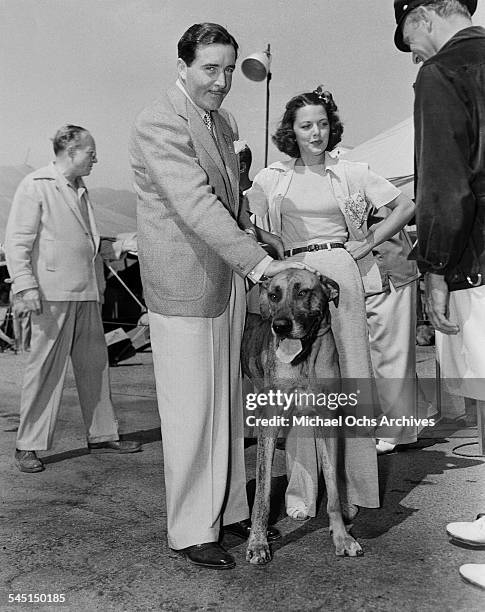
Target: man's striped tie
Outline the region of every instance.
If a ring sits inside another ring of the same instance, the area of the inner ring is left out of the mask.
[[[204,123],[209,131],[210,132],[212,133],[213,128],[213,124],[212,119],[210,112],[205,112],[202,118],[203,118]]]

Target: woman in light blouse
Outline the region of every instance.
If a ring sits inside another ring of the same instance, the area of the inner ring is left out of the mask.
[[[375,291],[382,287],[379,270],[372,254],[373,247],[398,232],[414,214],[414,204],[388,181],[372,172],[367,164],[344,161],[328,154],[340,141],[343,130],[332,95],[320,87],[313,91],[295,96],[288,102],[282,120],[272,140],[280,150],[292,159],[274,163],[257,174],[247,195],[250,212],[267,219],[271,231],[281,238],[285,255],[303,262],[336,281],[340,287],[338,308],[331,304],[331,324],[339,356],[340,373],[343,379],[371,379],[372,375],[364,297],[364,291]],[[298,521],[315,515],[321,457],[319,438],[313,434],[298,435],[294,430],[287,440],[287,467],[289,484],[286,494],[287,514]],[[350,519],[354,516],[358,506],[379,507],[375,439],[368,437],[348,437],[344,440],[342,476],[346,482],[341,491],[343,513]],[[380,223],[367,229],[367,216],[372,207],[378,209],[386,205],[392,212]]]

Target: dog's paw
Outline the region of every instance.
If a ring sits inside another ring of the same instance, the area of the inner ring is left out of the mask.
[[[344,535],[337,536],[334,534],[333,538],[335,546],[336,554],[338,556],[349,556],[351,557],[362,556],[364,553],[360,545],[350,534],[347,533]]]
[[[250,541],[247,548],[246,555],[246,561],[252,564],[258,565],[262,565],[268,563],[272,560],[272,553],[267,541],[261,542],[256,541],[252,542]]]

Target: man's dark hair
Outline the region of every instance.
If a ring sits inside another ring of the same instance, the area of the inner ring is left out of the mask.
[[[61,127],[56,133],[52,141],[55,155],[62,151],[66,150],[69,146],[73,144],[77,147],[79,145],[82,135],[89,132],[85,128],[78,126],[68,124]]]
[[[238,45],[234,37],[222,26],[218,24],[205,22],[207,23],[194,24],[183,34],[178,43],[178,57],[182,59],[189,67],[195,59],[197,48],[202,45],[217,44],[232,45],[234,49],[236,57],[238,53]]]
[[[322,92],[324,95],[318,93],[315,91],[298,95],[294,97],[287,103],[284,115],[272,139],[277,148],[282,152],[294,158],[300,157],[300,152],[293,127],[297,111],[304,106],[322,106],[326,111],[330,128],[329,140],[327,145],[326,150],[330,151],[340,142],[343,131],[343,125],[337,113],[337,107],[330,92]]]

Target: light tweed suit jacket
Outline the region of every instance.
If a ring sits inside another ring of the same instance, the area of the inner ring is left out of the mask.
[[[130,158],[134,173],[134,184],[137,195],[138,246],[145,299],[149,310],[160,314],[194,317],[216,317],[225,310],[230,294],[233,271],[245,277],[266,255],[265,251],[249,236],[237,226],[239,208],[238,165],[233,143],[237,137],[224,110],[212,114],[218,144],[205,126],[199,113],[182,91],[174,86],[166,95],[143,110],[135,121],[130,148]]]
[[[19,185],[12,204],[7,225],[5,246],[9,271],[13,281],[13,293],[32,288],[39,288],[42,299],[53,301],[98,301],[99,295],[94,262],[100,243],[100,237],[96,228],[92,207],[86,195],[89,219],[88,227],[65,181],[55,169],[53,163],[26,176]]]

